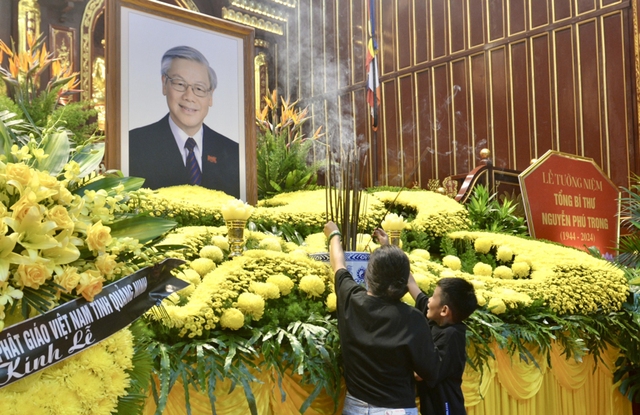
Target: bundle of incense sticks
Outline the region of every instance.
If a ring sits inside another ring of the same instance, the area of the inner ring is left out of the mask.
[[[326,197],[326,218],[336,223],[342,235],[342,244],[345,251],[356,251],[357,239],[361,213],[366,211],[366,195],[362,188],[365,168],[367,164],[367,158],[365,154],[362,158],[356,146],[349,150],[340,149],[332,154],[340,157],[332,157],[331,153],[327,158]]]

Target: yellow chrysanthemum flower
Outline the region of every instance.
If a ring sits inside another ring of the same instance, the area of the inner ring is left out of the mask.
[[[223,313],[220,319],[220,323],[221,327],[226,328],[233,330],[237,330],[244,326],[244,315],[239,309],[235,308],[227,308]]]
[[[431,258],[429,251],[428,251],[424,249],[415,249],[411,251],[410,256],[414,257],[412,256],[418,257],[425,260],[430,260]]]
[[[326,241],[326,236],[322,233],[309,234],[305,239],[305,244],[307,251],[311,253],[320,252],[326,252],[327,248]]]
[[[265,237],[265,238],[261,240],[259,244],[259,248],[262,249],[273,251],[282,251],[282,249],[279,238],[275,237]]]
[[[194,285],[194,286],[198,286],[201,282],[201,277],[199,273],[193,269],[191,268],[187,268],[182,271],[182,272],[177,274],[177,277]]]
[[[428,291],[430,289],[432,281],[425,275],[421,273],[414,273],[413,275],[416,282],[416,283],[420,289],[424,291]]]
[[[204,276],[214,269],[215,269],[216,265],[211,259],[207,258],[197,258],[191,262],[190,267],[197,272],[200,276]]]
[[[265,302],[263,298],[259,295],[254,293],[244,292],[239,295],[235,305],[244,313],[251,316],[255,320],[260,320],[264,312],[265,306]]]
[[[285,296],[289,294],[294,286],[294,282],[290,278],[285,275],[280,273],[281,274],[276,274],[271,276],[267,279],[267,283],[270,283],[276,285],[283,296]]]
[[[326,304],[328,312],[332,312],[336,310],[337,304],[337,297],[335,293],[331,293],[327,296],[326,303]]]
[[[502,262],[508,262],[512,260],[514,255],[513,251],[511,247],[504,245],[500,245],[497,250],[496,255],[497,260],[501,261]]]
[[[325,290],[325,285],[323,280],[319,277],[315,275],[309,275],[302,277],[299,283],[299,288],[310,296],[315,297],[321,296]]]
[[[411,294],[407,292],[401,299],[401,301],[409,305],[414,306],[415,306],[415,301],[411,295]]]
[[[499,298],[495,297],[491,298],[487,306],[487,307],[492,313],[497,315],[501,314],[505,312],[507,308],[503,300]]]
[[[277,285],[267,282],[260,282],[252,281],[250,284],[250,290],[256,294],[260,295],[264,300],[272,299],[276,299],[280,297],[280,291]]]
[[[476,239],[474,243],[474,247],[475,251],[482,254],[486,254],[491,250],[492,246],[492,241],[489,239],[485,237],[480,237]]]
[[[199,254],[201,258],[207,258],[212,260],[213,262],[218,263],[222,262],[224,258],[224,254],[222,250],[218,246],[212,245],[206,245],[200,250]]]
[[[481,290],[477,289],[475,291],[476,297],[478,304],[479,307],[482,307],[486,305],[487,303],[487,301],[485,297],[485,290]]]
[[[444,265],[454,271],[456,271],[460,270],[462,265],[459,257],[451,255],[446,255],[442,260],[443,265]]]
[[[512,270],[514,275],[519,278],[527,277],[529,275],[530,271],[530,267],[528,263],[524,262],[514,262],[511,267]]]
[[[473,272],[475,275],[482,276],[486,276],[488,277],[492,275],[493,271],[491,265],[480,262],[479,262],[474,265]]]
[[[229,251],[229,246],[228,239],[224,236],[220,235],[216,235],[211,237],[211,243],[219,248],[224,251]]]
[[[456,272],[450,269],[445,269],[440,272],[440,278],[455,278],[456,276]]]
[[[494,277],[502,279],[512,279],[513,277],[513,272],[510,267],[504,266],[498,266],[493,272]]]

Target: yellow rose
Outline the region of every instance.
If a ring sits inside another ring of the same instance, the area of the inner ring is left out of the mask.
[[[60,185],[58,193],[52,196],[53,200],[64,205],[70,205],[74,200],[76,198],[81,201],[82,201],[81,197],[77,195],[74,196],[68,189]]]
[[[95,261],[95,265],[102,275],[108,279],[112,276],[118,264],[115,259],[116,255],[102,254],[97,257]]]
[[[7,181],[13,181],[17,182],[20,186],[25,187],[29,184],[32,175],[32,171],[27,165],[20,163],[8,163],[6,166],[6,175]]]
[[[104,252],[107,246],[111,243],[112,239],[110,232],[111,229],[109,227],[103,226],[101,220],[91,226],[87,232],[87,238],[86,240],[88,248],[92,251],[97,252]]]
[[[54,221],[59,229],[65,229],[74,230],[74,221],[70,217],[67,210],[62,206],[56,205],[47,212],[46,215],[50,220]]]
[[[70,293],[78,284],[80,280],[80,276],[77,272],[77,267],[64,267],[62,274],[56,274],[54,277],[54,282],[63,288],[66,293]]]
[[[77,293],[82,295],[87,301],[93,301],[94,297],[102,291],[104,279],[100,274],[99,271],[93,270],[87,270],[80,275],[80,279],[79,284],[77,289]]]
[[[59,187],[59,183],[56,177],[52,176],[47,172],[41,171],[36,171],[39,180],[40,186],[55,190]]]
[[[12,212],[12,218],[21,223],[26,217],[30,217],[34,221],[40,222],[41,220],[40,210],[41,206],[37,203],[35,194],[30,191],[26,191],[23,195],[15,204],[11,206]]]
[[[17,269],[16,276],[19,286],[24,287],[29,287],[34,289],[38,289],[43,284],[51,277],[51,273],[44,264],[40,262],[38,262],[31,264],[20,264]]]

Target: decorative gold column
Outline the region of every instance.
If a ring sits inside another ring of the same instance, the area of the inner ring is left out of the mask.
[[[269,94],[269,84],[268,63],[267,54],[263,51],[259,51],[262,49],[268,52],[270,46],[269,42],[262,39],[255,39],[254,44],[256,51],[256,55],[254,59],[255,98],[256,114],[260,114],[265,105],[263,98],[265,95]]]
[[[94,61],[92,54],[92,40],[96,22],[99,15],[104,12],[104,0],[89,0],[85,7],[82,20],[80,38],[80,62],[81,100],[86,101],[91,100],[93,88],[92,81],[92,76]]]
[[[19,36],[18,47],[20,52],[25,52],[27,49],[27,42],[29,34],[35,39],[40,33],[40,23],[41,19],[40,8],[37,0],[20,0],[18,4],[18,26]]]

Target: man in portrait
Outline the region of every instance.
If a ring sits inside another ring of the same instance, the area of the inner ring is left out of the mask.
[[[154,189],[162,187],[186,184],[198,185],[211,189],[219,190],[236,197],[240,198],[239,157],[239,147],[238,143],[213,130],[203,123],[213,102],[213,94],[217,86],[217,76],[202,53],[190,46],[178,46],[167,50],[161,60],[161,71],[162,89],[170,112],[157,122],[149,125],[134,129],[129,132],[129,176],[146,178],[144,186]]]

